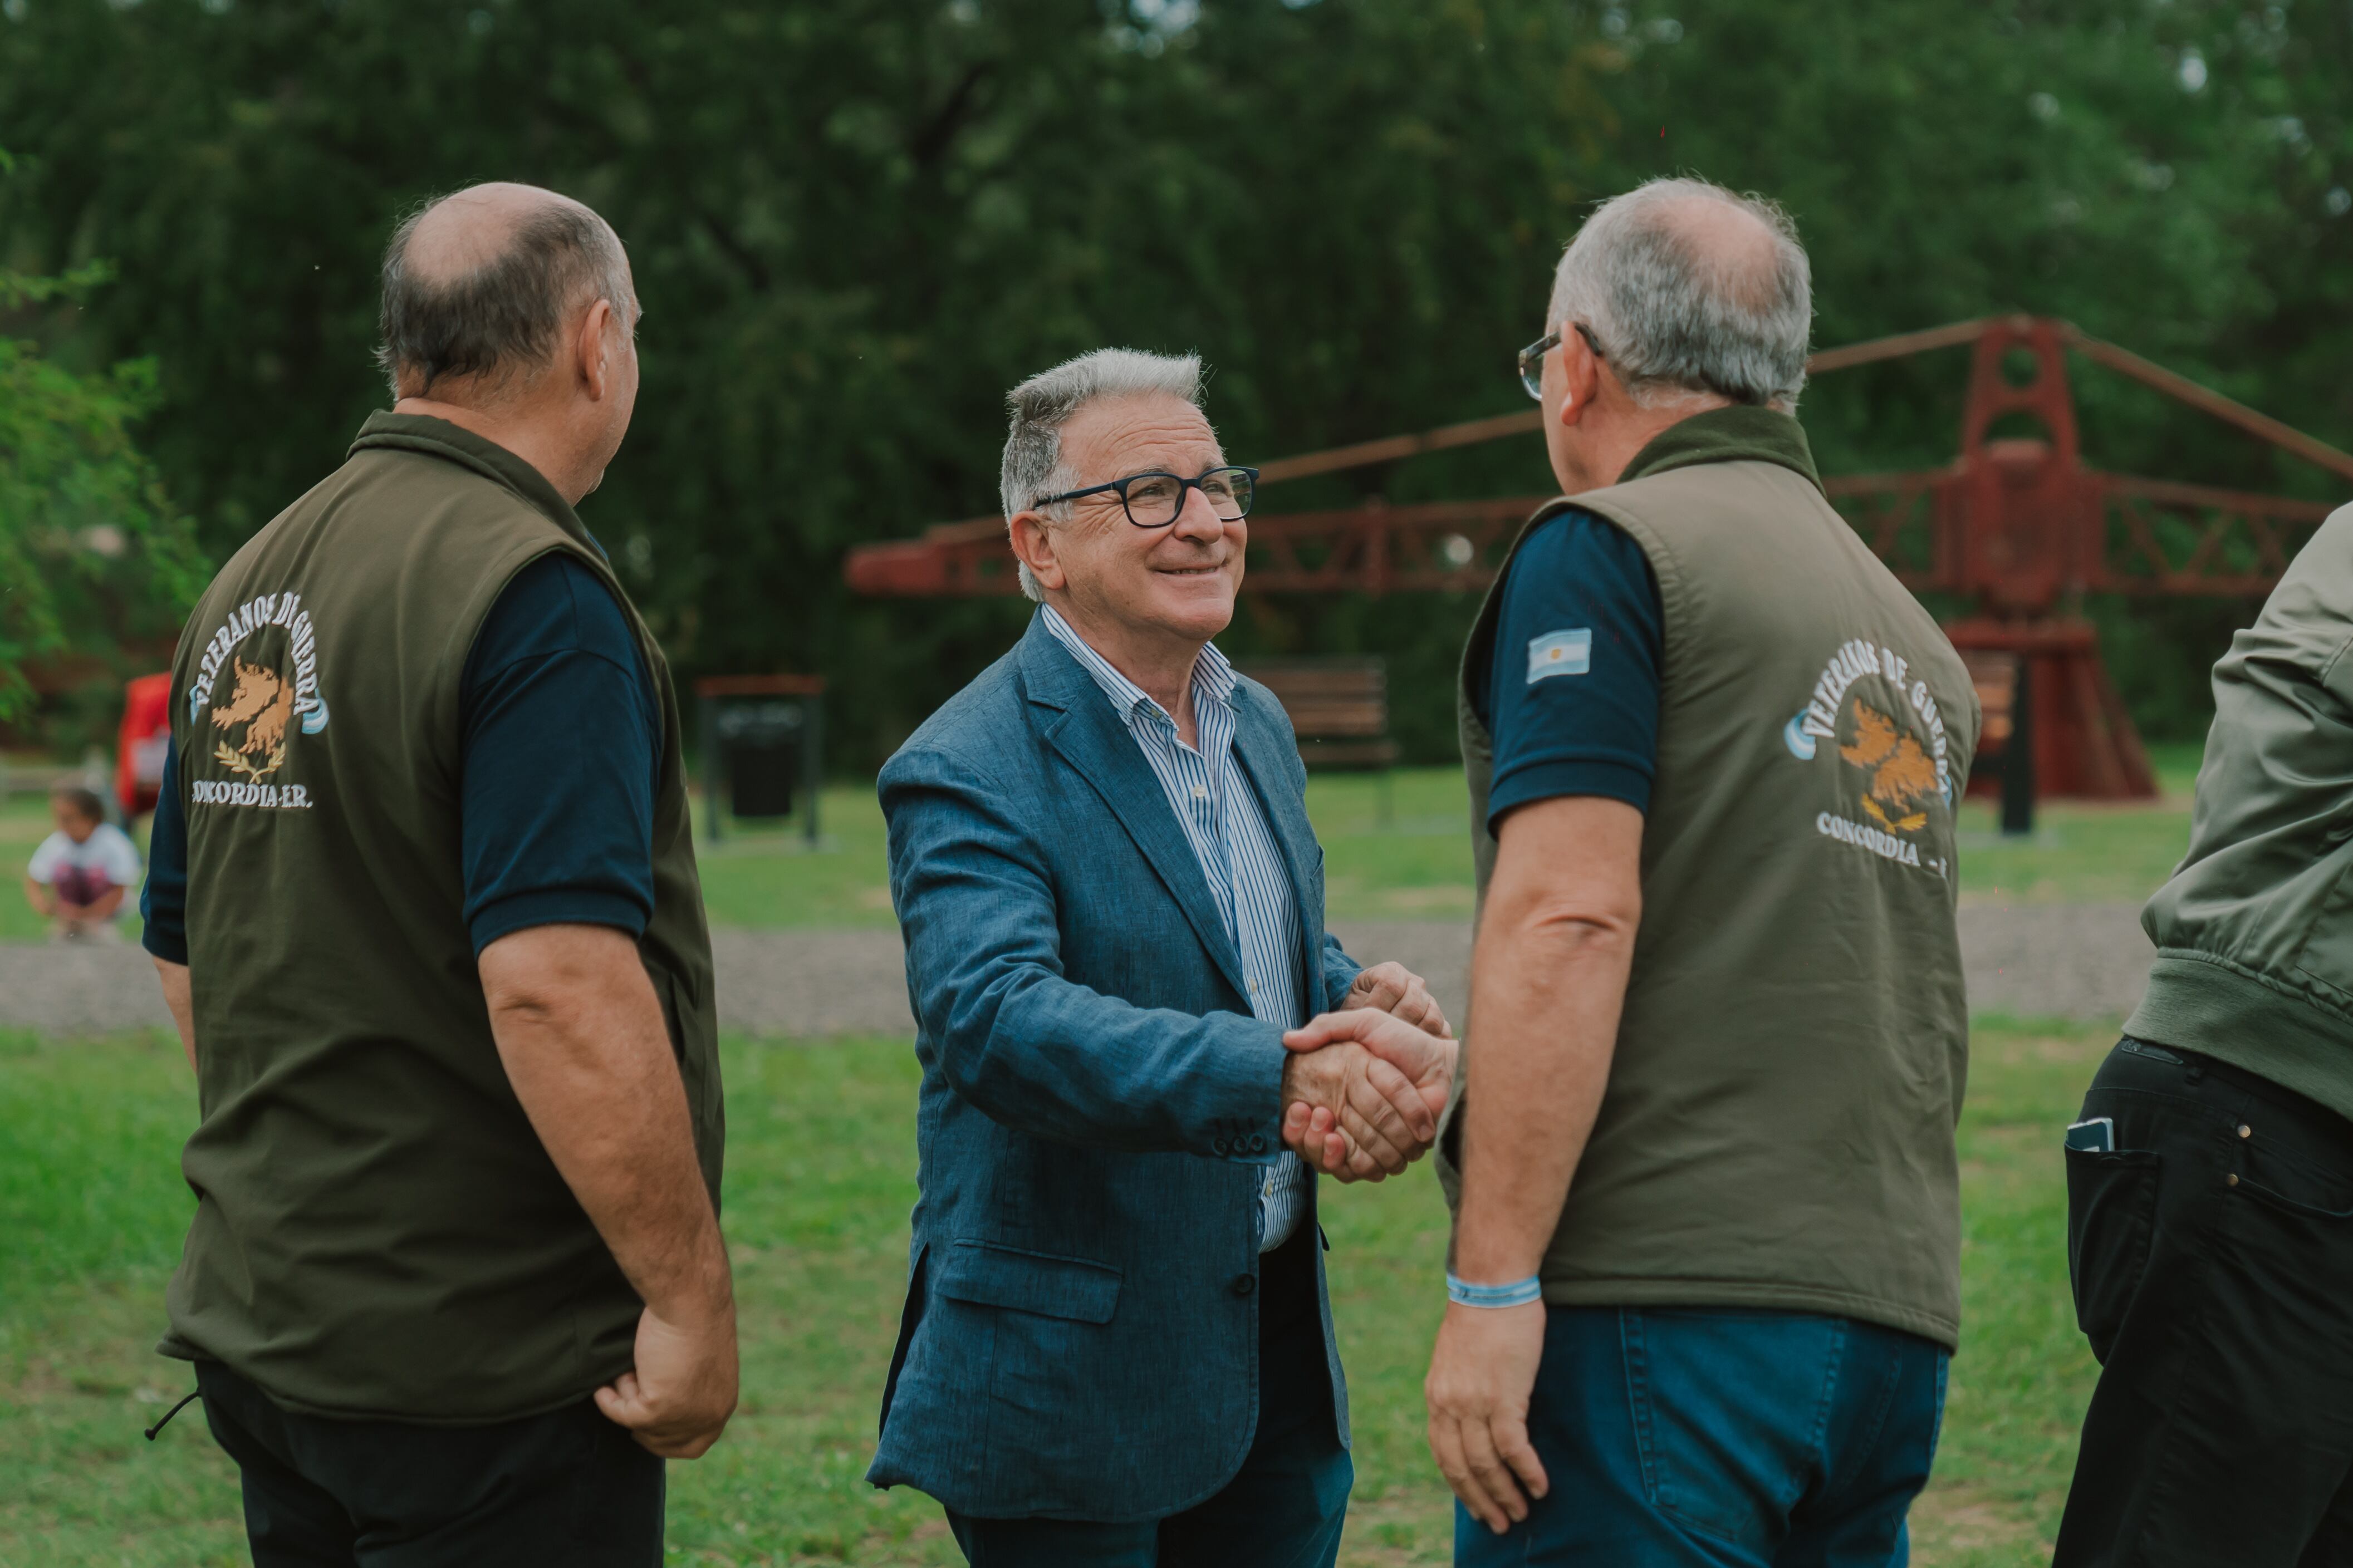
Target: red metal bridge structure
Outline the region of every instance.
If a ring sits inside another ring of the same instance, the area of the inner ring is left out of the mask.
[[[2323,502],[2102,471],[2084,462],[2066,363],[2069,352],[2143,384],[2350,481],[2353,456],[2058,319],[2004,315],[1825,350],[1808,362],[1813,375],[1952,347],[1972,350],[1956,458],[1932,470],[1824,476],[1826,495],[1908,588],[1951,596],[1968,607],[1945,628],[1964,656],[2008,656],[2027,677],[2038,793],[2047,796],[2126,800],[2157,794],[2156,777],[2104,666],[2093,626],[2080,613],[2084,595],[2262,595],[2332,507]],[[1549,497],[1518,497],[1252,514],[1245,592],[1264,595],[1480,591],[1491,583],[1520,523]],[[851,589],[872,595],[954,596],[1013,594],[1018,583],[1001,517],[934,525],[916,539],[856,547],[844,563]],[[1402,458],[1537,432],[1541,415],[1535,409],[1263,464],[1260,485],[1395,462]],[[2035,436],[1994,435],[1997,422],[2040,426]],[[1998,747],[2009,725],[1990,711],[1987,741]]]

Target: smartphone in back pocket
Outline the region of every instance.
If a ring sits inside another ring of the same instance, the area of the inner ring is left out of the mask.
[[[2113,1152],[2115,1148],[2113,1118],[2097,1117],[2073,1123],[2066,1129],[2065,1147],[2071,1150],[2103,1152]]]

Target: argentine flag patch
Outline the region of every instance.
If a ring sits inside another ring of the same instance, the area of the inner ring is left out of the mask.
[[[1592,638],[1591,628],[1576,628],[1551,632],[1532,639],[1529,644],[1527,683],[1532,685],[1547,677],[1585,674],[1589,670]]]

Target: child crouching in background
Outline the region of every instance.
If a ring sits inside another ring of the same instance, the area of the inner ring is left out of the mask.
[[[104,805],[96,793],[79,786],[62,786],[52,793],[50,805],[56,830],[37,847],[28,864],[25,890],[34,910],[50,921],[53,940],[111,942],[120,939],[114,922],[127,892],[137,885],[142,869],[139,853],[128,836],[105,820]]]

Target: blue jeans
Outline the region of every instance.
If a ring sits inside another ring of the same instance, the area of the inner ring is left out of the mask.
[[[1458,1506],[1457,1568],[1509,1563],[1609,1564],[1611,1568],[1900,1568],[1908,1561],[1907,1508],[1926,1481],[1939,1428],[1949,1355],[1940,1345],[1897,1331],[1844,1319],[1763,1310],[1552,1307],[1530,1416],[1531,1436],[1551,1486],[1526,1520],[1498,1537]]]

